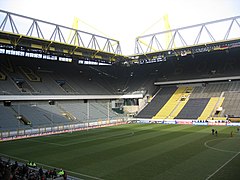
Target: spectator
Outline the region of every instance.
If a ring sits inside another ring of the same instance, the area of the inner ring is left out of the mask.
[[[7,165],[5,167],[4,176],[3,174],[3,179],[10,180],[12,178],[11,175],[10,167],[11,166]]]
[[[41,167],[38,172],[39,172],[39,177],[42,178],[44,173],[43,172],[42,167]]]
[[[57,171],[57,169],[52,170],[44,171],[42,167],[40,167],[39,169],[35,169],[38,167],[34,166],[32,167],[28,164],[33,162],[29,162],[26,164],[20,164],[16,161],[14,162],[9,159],[8,161],[6,160],[2,160],[1,156],[0,159],[0,180],[41,180],[54,179],[58,177],[61,177],[61,179],[67,180],[67,172],[62,170],[62,169],[59,171]]]
[[[15,169],[19,168],[18,167],[18,162],[16,160],[15,163],[13,167]]]
[[[51,173],[51,177],[54,178],[58,177],[57,176],[57,172],[55,168],[54,169]]]
[[[68,172],[64,171],[63,179],[66,180],[67,180],[67,173]]]
[[[58,173],[59,176],[63,176],[64,175],[64,171],[61,169]]]

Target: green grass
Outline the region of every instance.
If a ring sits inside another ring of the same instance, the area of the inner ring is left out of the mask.
[[[165,179],[169,180],[174,179],[223,179],[238,179],[240,176],[240,154],[240,136],[236,132],[236,127],[219,126],[214,128],[218,130],[218,137],[211,135],[211,126],[172,125],[152,124],[130,124],[124,125],[63,134],[4,142],[0,143],[0,155],[5,155],[17,158],[19,160],[30,160],[35,162],[48,168],[53,167],[62,168],[68,171],[68,174],[83,179],[104,179],[108,180],[117,179],[135,179],[139,180],[144,179]],[[234,137],[230,137],[231,130],[235,132]]]

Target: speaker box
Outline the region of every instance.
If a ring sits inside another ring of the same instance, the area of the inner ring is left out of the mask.
[[[49,100],[49,105],[55,105],[55,101],[51,100]]]
[[[3,101],[4,106],[11,106],[11,101]]]

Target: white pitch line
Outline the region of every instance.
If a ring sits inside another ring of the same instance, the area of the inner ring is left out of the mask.
[[[208,180],[212,177],[225,166],[230,162],[238,155],[240,154],[240,152],[239,152],[236,154],[230,159],[226,162],[213,173],[209,176],[205,179]]]
[[[106,139],[114,137],[122,136],[126,135],[127,136],[133,136],[134,134],[134,132],[130,132],[126,133],[120,134],[109,136],[96,138],[92,139],[86,138],[86,140],[76,142],[70,143],[68,143],[61,146],[66,146],[78,144],[88,142],[99,140]]]
[[[216,139],[218,138],[210,140],[209,140],[204,143],[204,146],[210,149],[212,149],[216,151],[224,152],[233,153],[238,153],[238,151],[225,150],[223,149],[215,148],[211,146],[208,145],[208,143],[213,141],[225,139],[228,140],[234,139],[232,138],[222,138]]]
[[[114,137],[122,136],[126,135],[124,136],[133,136],[134,134],[134,132],[130,132],[126,133],[120,134],[109,136],[97,138],[92,139],[86,138],[86,140],[74,142],[65,144],[61,144],[49,142],[45,142],[32,139],[27,139],[27,141],[35,142],[37,143],[48,144],[52,145],[59,146],[63,147],[77,144],[88,142],[99,140],[106,139]]]
[[[27,139],[28,141],[40,143],[44,144],[48,144],[58,146],[66,146],[61,144],[56,143],[46,142],[35,140],[31,139]]]
[[[84,174],[71,171],[64,169],[63,170],[68,172],[74,174],[86,177],[93,179],[99,180],[103,180],[103,179],[89,175]],[[28,160],[27,160],[13,156],[1,153],[0,154],[1,155],[7,157],[9,157],[13,159],[19,160],[24,162],[28,162]],[[60,169],[60,168],[52,166],[51,166],[44,164],[36,162],[38,165],[39,165],[53,169]]]
[[[128,133],[124,133],[110,136],[96,138],[92,139],[86,138],[84,139],[86,140],[74,142],[70,143],[62,144],[47,142],[40,141],[32,139],[26,139],[29,141],[40,143],[53,145],[58,146],[64,147],[67,146],[78,144],[88,142],[99,140],[106,139],[114,137],[123,136],[133,136],[134,134],[134,132],[126,132]]]

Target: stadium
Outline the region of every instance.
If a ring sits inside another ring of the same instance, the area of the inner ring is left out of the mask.
[[[146,35],[138,36],[135,41],[135,51],[133,55],[123,55],[119,41],[111,38],[80,30],[75,27],[69,27],[0,9],[0,179],[140,179],[240,179],[240,134],[239,130],[240,122],[240,16],[231,17],[173,29]],[[224,27],[221,36],[215,34],[215,29],[220,26]],[[165,26],[169,27],[168,22],[165,18]]]

